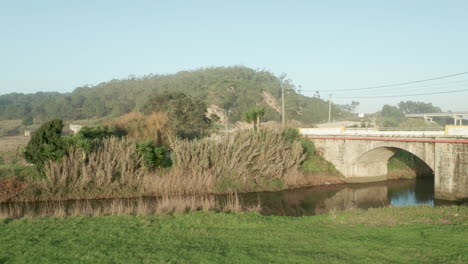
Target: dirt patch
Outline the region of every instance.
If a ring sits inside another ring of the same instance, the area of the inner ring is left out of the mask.
[[[274,97],[269,93],[265,91],[263,91],[262,94],[262,96],[266,104],[279,113],[281,113],[281,109],[278,103]]]
[[[223,124],[227,121],[226,111],[218,106],[213,104],[214,105],[210,105],[207,109],[207,117],[210,117],[211,114],[215,114],[220,118],[219,122]]]
[[[311,173],[298,173],[294,175],[296,176],[285,179],[285,183],[291,188],[304,187],[308,186],[329,185],[341,184],[345,183],[345,178],[339,175],[335,175],[328,172],[315,172]]]
[[[417,177],[417,173],[415,171],[407,169],[395,169],[397,170],[392,170],[388,171],[387,178],[388,179],[412,179]]]

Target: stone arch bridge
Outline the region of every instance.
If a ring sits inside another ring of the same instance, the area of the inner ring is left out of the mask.
[[[433,170],[435,179],[435,196],[439,199],[456,200],[468,198],[468,139],[461,137],[400,137],[393,135],[391,137],[379,136],[365,136],[339,135],[331,136],[305,135],[303,136],[313,141],[316,147],[316,151],[333,164],[347,179],[357,179],[382,180],[386,179],[387,171],[387,162],[397,151],[404,150],[413,154],[423,161]]]

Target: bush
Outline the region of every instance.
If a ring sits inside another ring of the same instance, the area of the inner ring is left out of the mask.
[[[93,140],[94,139],[102,139],[112,137],[112,136],[121,137],[125,135],[125,131],[124,130],[117,127],[105,126],[98,126],[96,127],[85,127],[81,128],[77,135],[77,137],[82,138]]]
[[[172,161],[171,161],[168,148],[164,146],[157,146],[153,144],[152,140],[148,140],[137,143],[137,150],[143,157],[144,161],[144,165],[149,169],[168,167],[172,165]]]
[[[302,138],[297,128],[286,128],[282,131],[281,135],[287,140],[292,142],[293,141],[298,141],[300,142],[303,149],[304,154],[307,154],[307,157],[315,154],[315,147],[312,141],[308,140],[309,139]]]
[[[299,140],[301,137],[298,129],[294,128],[292,128],[288,127],[283,130],[281,134],[285,139],[290,141]]]
[[[178,92],[166,92],[161,94],[157,94],[150,98],[148,102],[142,107],[143,113],[150,115],[151,113],[166,112],[170,126],[174,128],[178,137],[189,139],[202,138],[209,135],[211,129],[212,123],[210,119],[206,117],[207,107],[206,103],[200,99],[186,95],[186,94]]]
[[[61,134],[63,126],[63,120],[56,119],[47,122],[42,125],[32,136],[25,148],[23,155],[27,162],[34,164],[39,171],[42,171],[47,160],[51,160],[55,161],[61,159],[65,155],[66,151],[66,146],[61,138]]]

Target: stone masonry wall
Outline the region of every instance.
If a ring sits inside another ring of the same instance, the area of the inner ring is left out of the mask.
[[[440,143],[436,143],[436,153],[435,188],[436,198],[454,200],[459,199],[468,198],[468,144]]]

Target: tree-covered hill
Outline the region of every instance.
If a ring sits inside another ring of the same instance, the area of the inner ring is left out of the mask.
[[[118,116],[133,111],[139,111],[149,98],[155,94],[167,91],[174,92],[181,92],[200,99],[206,102],[208,106],[215,105],[229,113],[229,121],[234,122],[242,119],[242,113],[256,106],[266,107],[265,120],[280,120],[281,85],[286,88],[286,110],[288,119],[294,119],[307,124],[322,122],[328,118],[328,103],[318,98],[307,97],[298,93],[293,83],[282,76],[276,76],[268,71],[255,70],[240,66],[222,67],[207,68],[190,71],[182,71],[175,74],[165,75],[152,75],[109,81],[93,86],[78,87],[71,93],[43,92],[32,94],[13,93],[0,96],[0,120],[22,119],[30,114],[35,120],[45,120],[55,118],[70,120]],[[332,105],[333,118],[339,119],[348,116],[349,112],[339,105]]]

